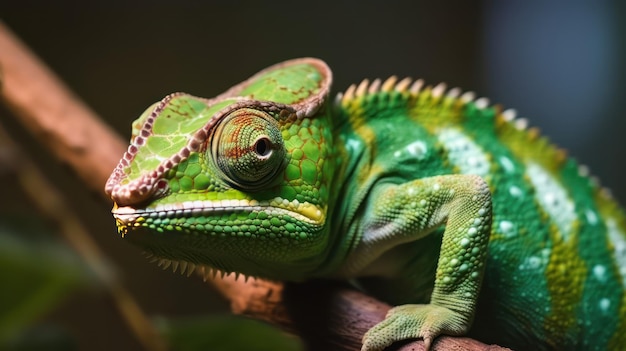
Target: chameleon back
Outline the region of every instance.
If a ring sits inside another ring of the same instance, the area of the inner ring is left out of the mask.
[[[599,187],[596,179],[588,176],[588,170],[553,146],[523,119],[516,119],[512,110],[502,112],[498,106],[489,107],[486,99],[475,100],[470,92],[460,96],[457,88],[445,93],[445,85],[422,88],[422,83],[405,80],[398,83],[393,77],[383,83],[365,81],[360,85],[351,87],[337,99],[337,127],[348,152],[353,155],[351,177],[345,181],[354,184],[353,194],[364,192],[378,182],[401,182],[446,174],[476,174],[488,182],[493,201],[493,219],[485,277],[473,331],[480,339],[522,349],[550,349],[613,350],[626,348],[626,229],[624,215],[607,190]],[[341,231],[349,231],[350,223],[344,223]],[[356,206],[349,201],[343,206]]]

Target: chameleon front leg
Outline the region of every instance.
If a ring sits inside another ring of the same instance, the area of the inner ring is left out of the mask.
[[[363,351],[380,351],[396,341],[423,337],[427,351],[434,338],[441,334],[461,335],[467,332],[471,325],[483,276],[491,224],[491,195],[487,185],[480,177],[471,175],[448,175],[417,180],[399,185],[380,185],[373,197],[365,216],[366,223],[361,244],[355,254],[376,256],[395,246],[424,237],[440,226],[445,225],[436,272],[434,287],[429,304],[401,305],[390,310],[385,319],[367,332],[363,338]]]

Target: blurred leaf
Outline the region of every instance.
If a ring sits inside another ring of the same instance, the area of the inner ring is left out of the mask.
[[[6,345],[9,340],[17,337],[22,329],[37,318],[52,308],[74,288],[80,285],[96,281],[92,273],[88,271],[85,265],[73,251],[58,241],[33,219],[23,220],[0,218],[0,280],[2,284],[0,291],[0,345]]]
[[[300,351],[304,349],[300,341],[296,338],[285,333],[274,327],[259,321],[249,319],[245,317],[226,315],[193,318],[181,320],[167,320],[160,318],[156,321],[156,325],[169,342],[172,350],[181,351],[203,351],[207,350],[220,351],[246,351],[250,350],[261,351]]]
[[[78,350],[78,345],[71,332],[57,325],[44,324],[24,329],[15,337],[11,338],[7,345],[3,345],[0,349],[7,351],[69,351]]]

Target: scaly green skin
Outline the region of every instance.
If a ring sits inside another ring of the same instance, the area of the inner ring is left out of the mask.
[[[158,258],[161,265],[179,267],[188,274],[198,268],[207,275],[222,271],[282,280],[302,280],[317,277],[355,279],[366,291],[399,305],[364,336],[363,350],[381,350],[397,340],[422,337],[428,347],[437,334],[466,335],[518,349],[625,350],[626,346],[626,227],[624,214],[604,189],[599,188],[583,168],[526,126],[525,120],[515,120],[512,112],[489,106],[487,101],[453,89],[446,93],[443,85],[422,88],[422,81],[365,81],[339,95],[334,105],[326,103],[332,78],[328,67],[317,59],[298,59],[272,66],[212,100],[174,93],[148,109],[133,125],[132,144],[107,183],[106,191],[116,203],[113,210],[120,233]]]

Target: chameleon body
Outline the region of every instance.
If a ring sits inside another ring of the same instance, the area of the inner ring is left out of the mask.
[[[171,95],[147,109],[134,123],[131,145],[106,184],[106,191],[115,202],[113,211],[120,234],[160,259],[161,266],[175,265],[187,273],[197,270],[209,275],[218,271],[281,280],[299,281],[311,278],[351,279],[368,292],[398,306],[363,337],[363,350],[381,350],[398,340],[423,337],[428,348],[437,335],[467,335],[517,349],[626,350],[626,226],[623,211],[583,168],[509,111],[444,86],[424,86],[420,80],[365,81],[328,101],[332,73],[323,61],[307,58],[288,61],[268,68],[211,100],[180,93]]]

